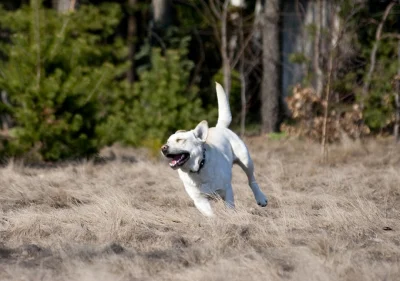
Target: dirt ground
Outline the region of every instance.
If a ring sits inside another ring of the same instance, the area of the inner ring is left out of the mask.
[[[319,160],[320,150],[319,145],[295,140],[269,141],[262,138],[246,139],[253,156],[259,185],[270,199],[267,208],[258,207],[247,184],[245,174],[235,165],[233,183],[236,200],[236,211],[226,210],[222,202],[217,201],[212,204],[217,216],[211,219],[202,217],[186,194],[176,172],[170,169],[167,163],[157,160],[149,161],[142,152],[113,148],[103,153],[112,158],[100,164],[86,163],[66,164],[56,168],[39,168],[27,167],[14,162],[0,169],[0,280],[273,280],[400,280],[400,145],[396,146],[388,140],[370,141],[363,145],[350,142],[330,147],[328,163],[321,164]]]

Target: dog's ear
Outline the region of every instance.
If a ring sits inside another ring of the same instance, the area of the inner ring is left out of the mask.
[[[203,141],[204,142],[206,141],[208,133],[208,122],[204,120],[200,122],[193,131],[195,136],[199,139]]]

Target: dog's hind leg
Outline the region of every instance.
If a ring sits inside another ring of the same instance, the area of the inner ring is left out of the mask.
[[[258,205],[265,207],[268,202],[267,198],[264,194],[260,189],[256,181],[254,174],[254,165],[252,160],[246,147],[243,142],[237,144],[233,147],[236,158],[235,161],[243,170],[246,174],[248,178],[248,183],[253,193]]]

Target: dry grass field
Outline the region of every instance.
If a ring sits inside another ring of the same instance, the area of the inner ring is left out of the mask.
[[[269,205],[265,208],[258,207],[247,184],[245,174],[235,166],[233,183],[237,206],[236,211],[226,210],[220,201],[212,203],[218,217],[210,219],[203,217],[196,209],[186,194],[177,174],[165,162],[149,161],[142,152],[114,150],[118,159],[100,164],[86,163],[64,165],[56,168],[32,168],[14,162],[0,169],[0,280],[269,280],[400,280],[400,146],[395,146],[389,141],[371,141],[362,146],[351,143],[330,147],[328,164],[319,164],[319,145],[291,140],[277,142],[257,138],[246,140],[254,159],[259,184],[269,198]]]

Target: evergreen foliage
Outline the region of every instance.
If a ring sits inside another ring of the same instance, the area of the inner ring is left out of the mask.
[[[128,1],[79,0],[74,12],[60,13],[51,8],[52,1],[32,0],[28,1],[4,1],[4,8],[0,8],[0,93],[6,93],[6,103],[2,94],[0,101],[0,123],[6,118],[12,121],[7,132],[0,126],[0,156],[30,156],[37,160],[73,159],[93,155],[102,147],[117,142],[134,146],[145,146],[156,152],[162,142],[177,129],[190,129],[203,119],[207,119],[212,127],[216,122],[217,110],[214,81],[222,82],[219,23],[207,1],[192,0],[175,2],[167,26],[157,26],[152,20],[150,1],[138,0],[133,8],[128,6]],[[360,93],[367,74],[377,25],[388,2],[339,0],[334,2],[339,11],[340,25],[345,25],[344,44],[335,50],[334,72],[332,76],[330,108],[340,117],[352,108],[353,104],[362,100],[365,106],[361,115],[363,123],[376,133],[390,129],[393,124],[394,102],[392,81],[398,70],[398,35],[400,24],[398,18],[399,6],[395,7],[385,22],[383,34],[389,35],[380,40],[375,67],[367,95],[362,98]],[[259,87],[262,68],[258,57],[263,46],[252,37],[243,53],[252,67],[247,74],[246,88],[248,115],[245,121],[251,126],[260,124]],[[316,81],[312,54],[302,50],[288,55],[290,63],[302,64],[304,83],[308,86]],[[238,127],[241,107],[241,84],[237,67],[232,69],[230,103],[234,118],[232,128]],[[127,19],[130,15],[136,19],[136,26],[130,41],[135,43],[134,83],[130,85],[125,77],[131,64],[128,60]],[[249,34],[259,35],[255,27],[255,1],[251,0],[240,12],[245,21],[245,39]],[[313,44],[318,26],[315,22],[304,26],[308,31],[307,44]],[[329,48],[318,58],[326,80]],[[233,17],[228,16],[228,36],[238,36]],[[330,42],[331,30],[325,26],[320,30],[325,46]],[[229,40],[233,47],[236,40]]]
[[[104,4],[97,6],[82,6],[76,13],[60,14],[53,10],[43,8],[39,5],[25,6],[11,13],[1,10],[0,25],[10,32],[10,42],[1,46],[0,51],[6,58],[1,65],[0,88],[7,92],[11,103],[10,113],[16,125],[10,131],[11,139],[5,145],[9,155],[18,155],[32,150],[46,160],[53,160],[78,157],[93,154],[98,150],[99,142],[95,128],[107,120],[103,113],[106,101],[112,96],[115,79],[125,71],[126,64],[120,62],[126,50],[121,40],[112,37],[114,28],[118,24],[121,12],[119,6],[112,4]]]
[[[190,74],[194,63],[187,59],[187,47],[188,39],[181,41],[179,48],[166,50],[163,55],[160,48],[151,48],[151,65],[139,73],[139,80],[134,84],[134,88],[126,91],[113,108],[107,123],[99,127],[98,131],[105,143],[111,143],[118,141],[128,145],[141,146],[146,146],[154,151],[158,151],[162,141],[166,139],[168,135],[179,129],[190,129],[205,116],[201,101],[198,97],[198,88],[194,85],[190,85]],[[144,49],[149,50],[147,44]]]
[[[123,40],[113,35],[121,17],[120,5],[106,3],[98,6],[82,6],[74,13],[60,14],[53,10],[32,6],[26,6],[13,12],[1,10],[0,24],[10,32],[10,41],[0,46],[1,55],[6,58],[1,64],[0,88],[6,91],[11,103],[9,107],[1,103],[2,107],[10,113],[15,125],[10,131],[11,138],[2,143],[8,156],[18,156],[28,152],[36,159],[55,160],[93,155],[101,147],[118,141],[128,145],[140,146],[144,145],[156,150],[166,136],[178,128],[189,129],[205,115],[197,94],[198,88],[190,83],[190,75],[194,63],[187,59],[189,38],[174,41],[177,47],[162,51],[158,48],[151,48],[148,44],[143,47],[143,56],[149,56],[149,64],[143,65],[139,73],[139,79],[132,89],[123,78],[129,64],[125,62],[126,50]]]

